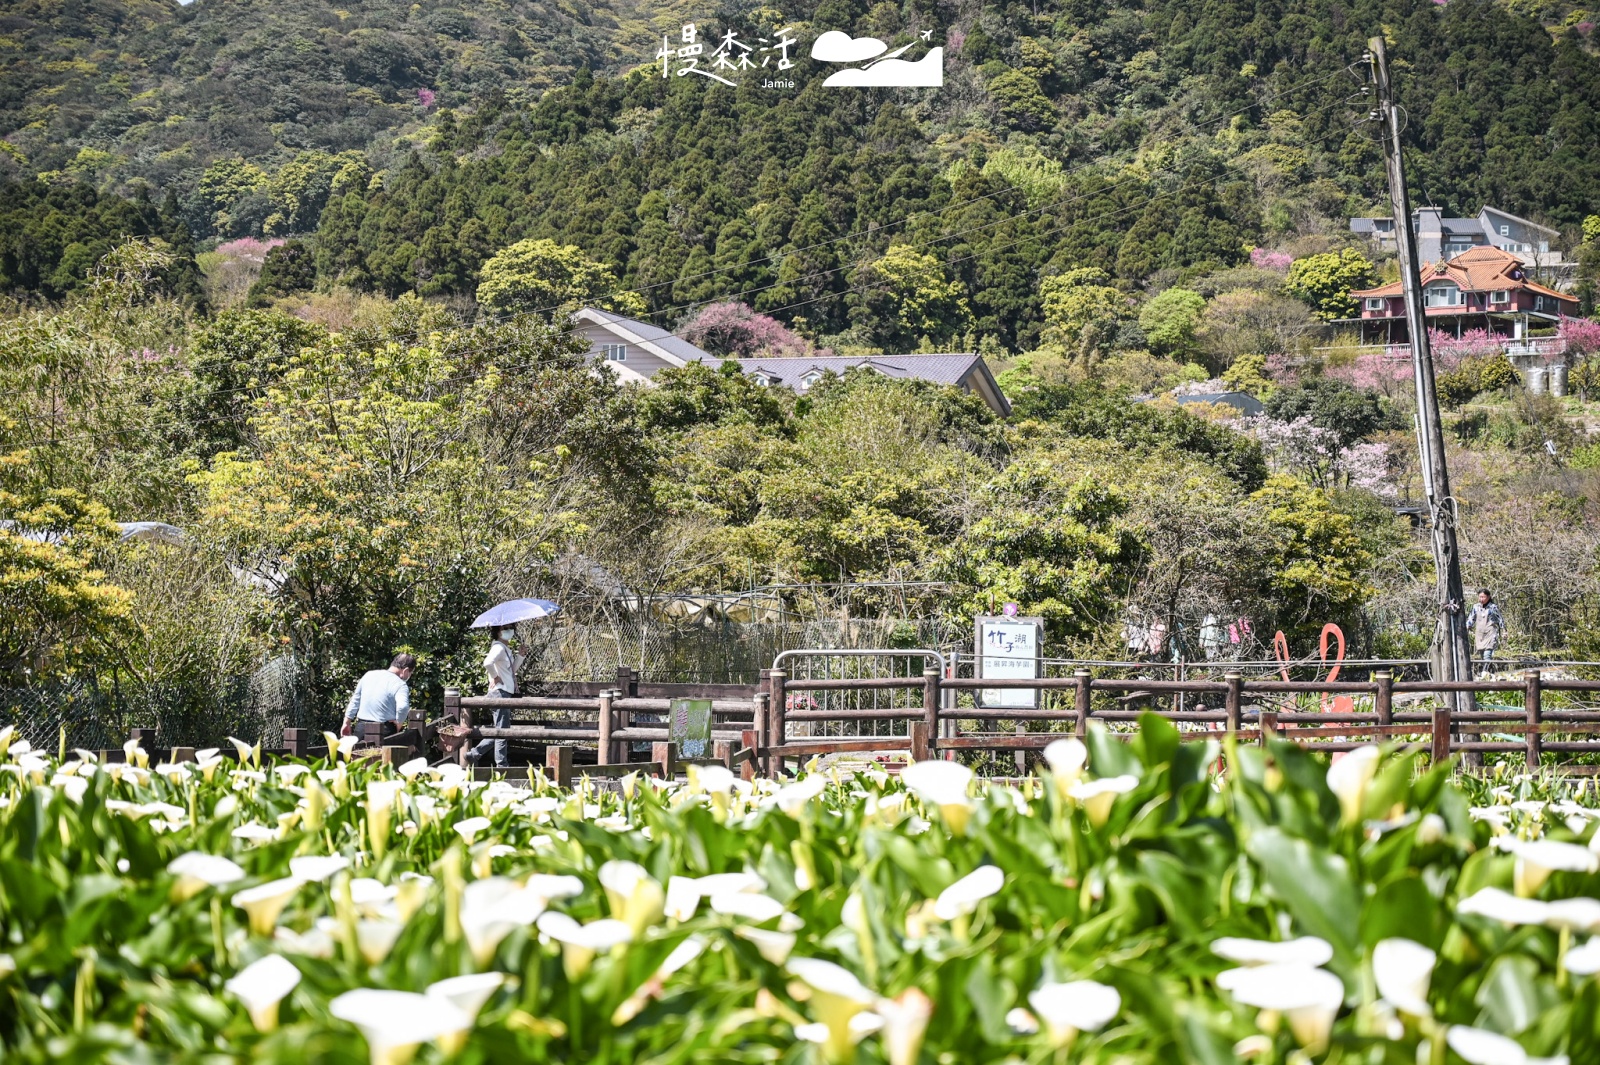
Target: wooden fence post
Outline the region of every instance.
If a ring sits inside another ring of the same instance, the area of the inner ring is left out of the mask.
[[[652,762],[662,764],[664,779],[675,779],[679,758],[678,744],[670,741],[658,741],[652,743]]]
[[[733,758],[735,747],[733,743],[726,741],[716,741],[713,745],[713,753],[715,758],[731,771],[733,770]]]
[[[1431,754],[1432,764],[1436,766],[1444,764],[1450,757],[1451,745],[1452,714],[1449,705],[1445,703],[1435,707],[1432,713],[1432,735]]]
[[[619,666],[617,672],[617,680],[618,688],[622,696],[626,698],[637,698],[638,684],[638,678],[636,672],[629,666]]]
[[[564,789],[570,787],[572,782],[573,748],[569,746],[557,746],[553,745],[546,748],[546,765],[547,773],[553,783]]]
[[[1531,770],[1536,769],[1540,766],[1542,751],[1542,702],[1541,675],[1539,670],[1530,670],[1525,673],[1525,688],[1524,697],[1527,723],[1526,744],[1526,765]]]
[[[758,759],[760,746],[759,733],[757,729],[741,730],[741,742],[743,746],[753,752],[753,758]],[[741,778],[746,781],[752,781],[755,776],[755,766],[752,760],[741,760],[739,771]]]
[[[1014,753],[1014,763],[1018,776],[1024,776],[1027,771],[1027,751],[1019,746]],[[1027,734],[1028,730],[1025,722],[1018,722],[1015,726],[1015,735],[1022,736]]]
[[[924,725],[927,731],[930,757],[937,757],[937,738],[939,734],[939,716],[942,675],[940,669],[924,669],[923,706]]]
[[[310,729],[290,727],[283,730],[283,746],[287,754],[292,757],[305,757],[309,748]]]
[[[191,747],[173,747],[169,755],[169,762],[176,764],[177,763],[196,762],[196,749]]]
[[[912,761],[923,761],[928,759],[930,755],[926,723],[918,721],[912,721],[909,726],[909,744]]]
[[[1264,747],[1267,743],[1270,736],[1276,733],[1278,725],[1278,714],[1276,710],[1264,708],[1259,711],[1258,716],[1260,734],[1258,740],[1259,744]]]
[[[769,696],[767,746],[771,749],[781,748],[786,741],[785,701],[786,697],[785,690],[786,672],[775,669],[769,672],[768,678]],[[781,776],[783,769],[781,755],[769,754],[767,768],[769,777],[776,778]]]
[[[1374,704],[1379,726],[1388,726],[1393,723],[1392,719],[1393,675],[1388,672],[1378,672],[1374,677],[1376,688],[1374,699]],[[1386,731],[1380,738],[1387,738]]]
[[[460,704],[459,693],[457,693],[456,712],[458,723],[463,727],[471,729],[473,725],[471,709]],[[476,745],[464,737],[458,752],[459,765],[469,766],[473,764],[469,756]]]
[[[1075,735],[1080,741],[1086,738],[1087,726],[1091,713],[1091,672],[1087,669],[1078,669],[1073,673],[1076,682],[1075,695],[1075,708],[1076,712]]]
[[[597,764],[602,766],[612,764],[614,754],[612,736],[613,728],[612,691],[603,691],[599,694]]]
[[[444,717],[451,722],[460,722],[461,709],[460,704],[461,693],[458,689],[448,688],[444,691],[443,706]]]
[[[154,745],[156,737],[156,730],[152,728],[141,728],[130,729],[129,738],[148,753]]]
[[[1230,734],[1236,734],[1239,730],[1242,708],[1242,690],[1243,680],[1240,673],[1226,673],[1225,680],[1228,689],[1225,696],[1226,728]]]
[[[752,728],[753,740],[746,745],[758,752],[756,758],[760,758],[759,751],[770,743],[770,696],[766,690],[757,691],[753,699]],[[763,684],[767,679],[763,677]]]

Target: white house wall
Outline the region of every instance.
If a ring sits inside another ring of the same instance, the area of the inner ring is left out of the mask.
[[[633,373],[647,379],[654,377],[657,372],[672,365],[639,345],[613,333],[597,323],[579,322],[575,331],[587,341],[591,352],[597,356],[601,355],[603,345],[617,343],[626,344],[628,349],[625,363],[620,364]]]

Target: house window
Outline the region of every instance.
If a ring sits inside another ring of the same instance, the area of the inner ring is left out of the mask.
[[[1491,293],[1490,298],[1491,303],[1498,304],[1510,303],[1510,294],[1509,290],[1496,290]]]
[[[627,358],[627,344],[604,344],[602,350],[606,361],[624,362]]]
[[[1426,286],[1424,296],[1425,307],[1443,307],[1460,306],[1464,303],[1462,291],[1455,283],[1443,283]]]
[[[1509,237],[1510,233],[1510,229],[1509,225],[1503,224],[1499,226],[1499,234],[1503,237]]]
[[[1386,299],[1379,297],[1369,297],[1365,299],[1365,308],[1369,311],[1386,311],[1387,303]]]
[[[814,385],[821,378],[822,374],[818,371],[813,370],[807,373],[800,378],[802,388],[808,388]]]
[[[1536,296],[1535,311],[1545,311],[1545,296]]]
[[[753,376],[754,383],[760,387],[770,387],[772,383],[772,379],[763,374],[758,373]]]

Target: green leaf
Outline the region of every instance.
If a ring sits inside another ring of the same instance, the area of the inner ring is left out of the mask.
[[[1300,931],[1325,938],[1350,962],[1356,953],[1359,909],[1357,895],[1345,860],[1304,840],[1291,838],[1274,827],[1255,832],[1247,841],[1247,852],[1260,864],[1264,885],[1288,908]]]

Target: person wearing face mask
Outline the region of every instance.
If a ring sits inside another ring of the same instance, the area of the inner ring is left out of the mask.
[[[503,627],[494,631],[493,640],[483,663],[488,679],[488,698],[511,698],[517,694],[516,672],[525,659],[515,653],[516,630],[512,627]],[[496,768],[508,767],[508,741],[502,739],[486,740],[480,742],[469,754],[469,760],[477,765],[492,749]],[[510,723],[510,709],[497,706],[491,710],[493,728],[507,728]]]

